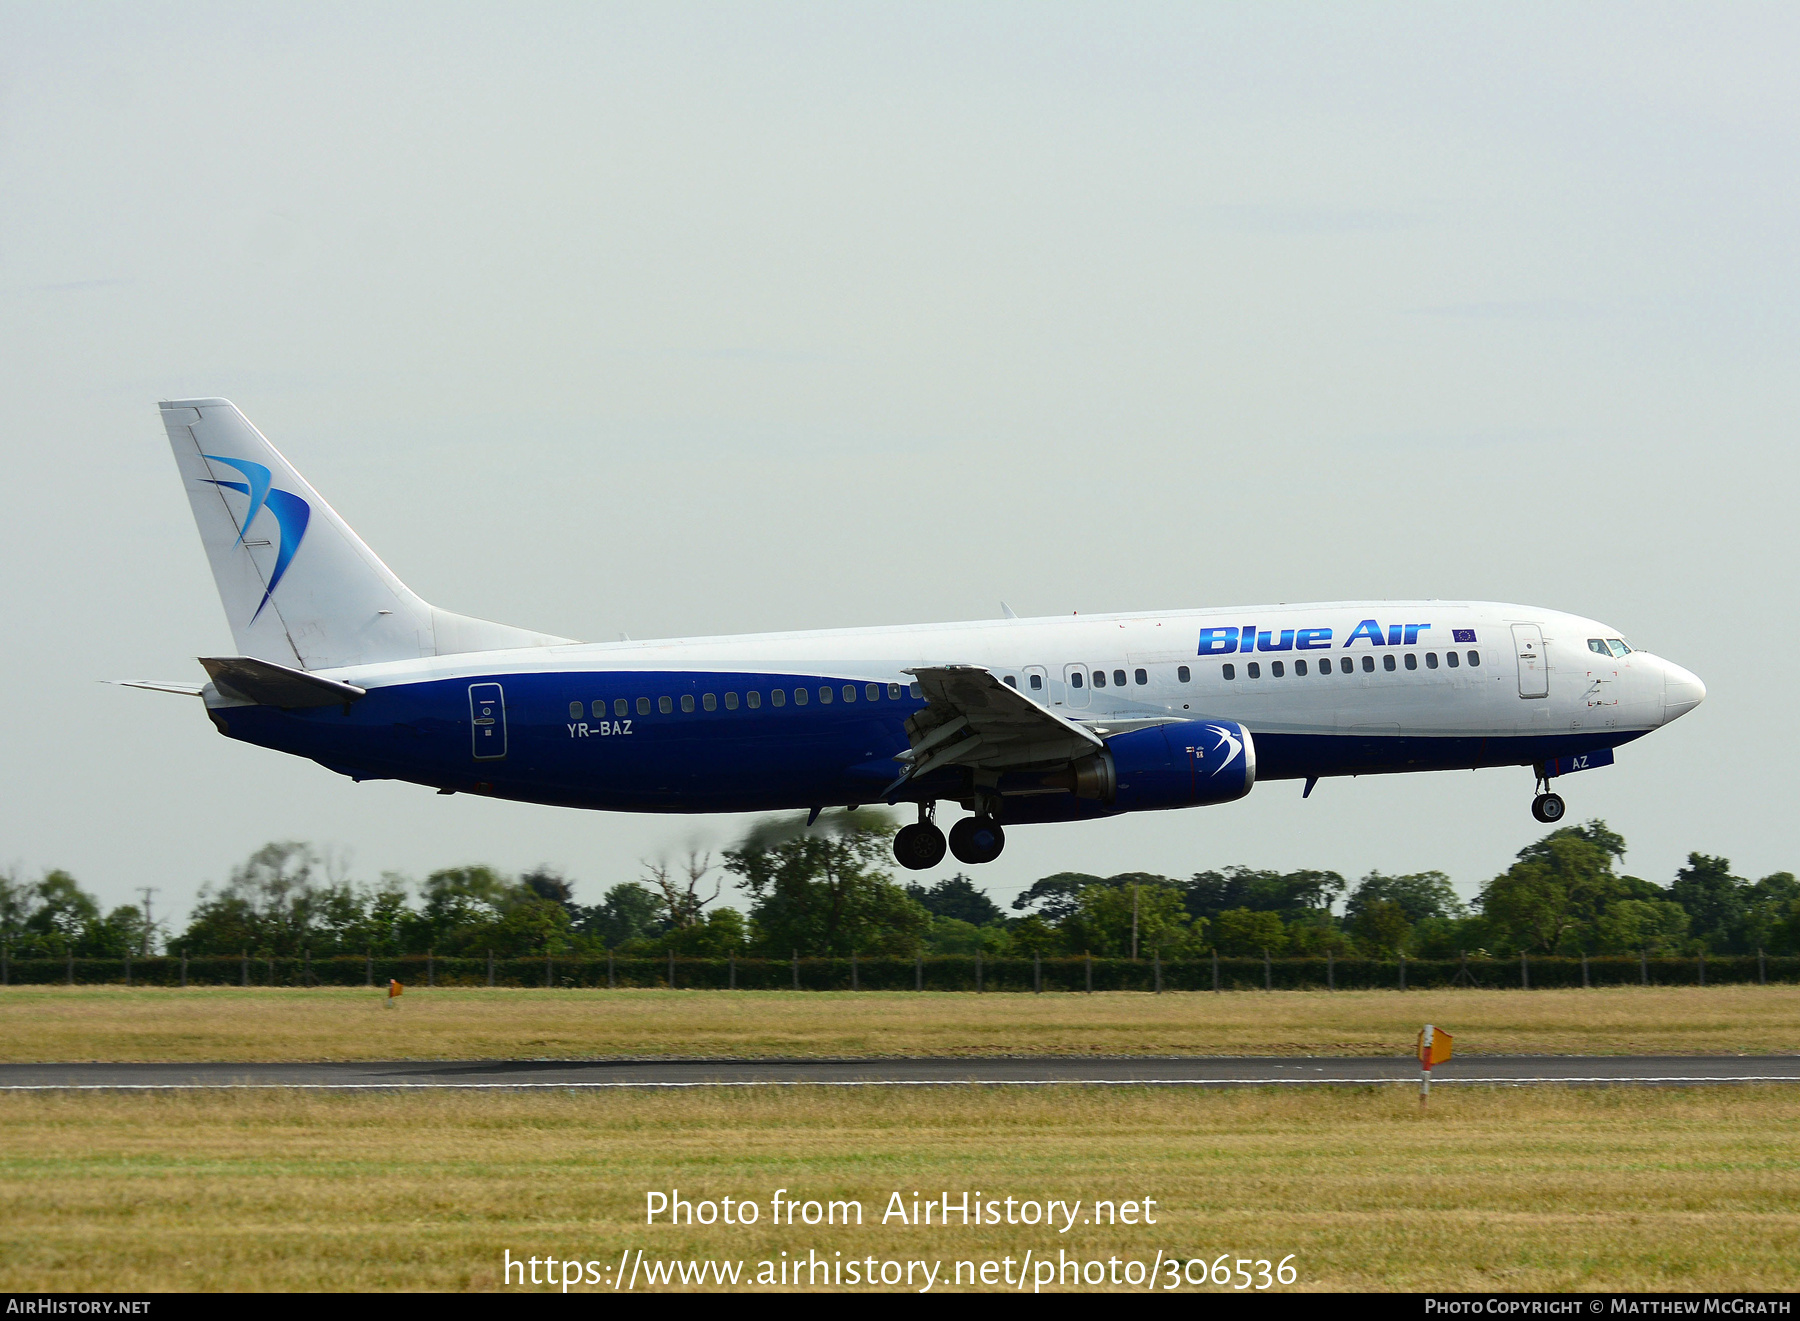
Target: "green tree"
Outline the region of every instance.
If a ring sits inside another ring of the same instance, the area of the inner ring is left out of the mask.
[[[1765,877],[1755,883],[1748,897],[1747,913],[1743,928],[1744,943],[1747,950],[1759,948],[1775,952],[1792,952],[1794,946],[1788,937],[1787,924],[1789,916],[1800,901],[1800,881],[1790,872],[1780,872]]]
[[[1481,910],[1494,940],[1508,950],[1523,950],[1546,954],[1577,953],[1597,943],[1596,922],[1609,904],[1636,896],[1636,884],[1613,873],[1613,862],[1623,851],[1623,842],[1599,820],[1582,826],[1561,828],[1520,852],[1513,867],[1487,884],[1480,897]]]
[[[725,855],[725,869],[739,877],[752,902],[751,920],[757,946],[776,958],[795,950],[811,955],[912,954],[921,947],[931,916],[896,884],[885,869],[890,857],[887,841],[894,828],[886,818],[874,813],[845,813],[826,818],[813,830],[794,820],[765,822]]]
[[[1344,878],[1336,872],[1311,870],[1280,872],[1232,865],[1222,871],[1214,870],[1195,873],[1184,887],[1187,910],[1195,917],[1209,918],[1232,908],[1274,912],[1288,919],[1328,912],[1345,888]]]
[[[1211,923],[1215,944],[1220,954],[1233,957],[1260,956],[1265,950],[1272,956],[1283,954],[1287,944],[1287,929],[1278,912],[1240,907],[1218,913]]]
[[[964,874],[959,873],[928,888],[916,883],[908,883],[905,887],[907,894],[935,917],[951,918],[979,927],[1003,920],[1004,914],[1000,908]]]
[[[1750,909],[1750,884],[1733,875],[1727,858],[1690,852],[1687,866],[1679,869],[1668,896],[1681,906],[1688,916],[1690,934],[1715,952],[1735,951],[1742,947],[1743,928]]]
[[[1433,918],[1456,918],[1465,915],[1466,908],[1455,892],[1449,877],[1437,870],[1391,877],[1374,871],[1360,881],[1346,903],[1345,917],[1353,926],[1357,924],[1364,908],[1374,901],[1383,900],[1397,904],[1404,913],[1409,926]]]
[[[1118,886],[1105,882],[1088,886],[1081,892],[1078,910],[1061,924],[1068,946],[1105,957],[1130,957],[1133,953],[1133,934],[1135,913],[1136,953],[1140,959],[1159,949],[1165,957],[1180,957],[1195,946],[1197,928],[1184,909],[1180,888],[1166,878],[1154,877],[1150,881]],[[1204,931],[1204,921],[1197,930]]]
[[[584,909],[577,923],[578,930],[596,940],[605,949],[621,948],[633,942],[648,939],[664,929],[662,898],[639,882],[622,882],[608,890],[601,903]]]
[[[1359,904],[1355,915],[1351,920],[1352,928],[1365,950],[1372,955],[1382,957],[1393,955],[1406,949],[1413,924],[1406,907],[1396,899],[1383,897],[1367,897]]]
[[[1599,916],[1595,925],[1596,944],[1601,951],[1612,953],[1633,953],[1670,954],[1678,951],[1687,933],[1689,920],[1686,911],[1672,901],[1629,898],[1611,903]]]
[[[999,956],[1009,952],[1011,944],[1006,929],[999,926],[982,926],[950,916],[934,915],[925,934],[926,950],[931,955],[972,955],[978,951],[990,956]]]
[[[1043,920],[1051,924],[1059,923],[1076,913],[1080,905],[1080,895],[1088,886],[1107,883],[1104,878],[1083,873],[1058,873],[1040,879],[1014,899],[1012,907],[1016,910],[1034,909]]]

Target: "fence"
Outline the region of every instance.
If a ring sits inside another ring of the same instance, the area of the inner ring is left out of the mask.
[[[440,956],[277,958],[243,956],[104,959],[6,959],[4,981],[9,985],[100,984],[159,986],[384,986],[391,977],[410,987],[656,988],[765,990],[1025,992],[1275,990],[1422,990],[1464,986],[1497,989],[1640,985],[1675,986],[1800,981],[1800,957],[1751,955],[1698,958],[1597,957],[1430,960],[1207,958],[1201,960],[953,957],[907,958],[690,959],[608,957],[453,958]]]

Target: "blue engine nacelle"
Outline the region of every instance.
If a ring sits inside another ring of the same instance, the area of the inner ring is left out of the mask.
[[[1255,780],[1255,751],[1251,733],[1241,724],[1230,721],[1184,721],[1150,727],[1105,739],[1106,751],[1085,759],[1074,768],[1076,796],[1102,801],[1122,811],[1165,809],[1236,801],[1250,792]]]

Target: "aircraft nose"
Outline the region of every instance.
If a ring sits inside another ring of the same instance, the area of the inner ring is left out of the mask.
[[[1704,700],[1706,693],[1705,685],[1697,676],[1681,667],[1664,661],[1665,671],[1664,722],[1669,723],[1695,708]]]

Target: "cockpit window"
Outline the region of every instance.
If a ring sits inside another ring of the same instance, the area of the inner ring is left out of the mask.
[[[1632,649],[1621,639],[1614,638],[1607,640],[1613,656],[1622,657],[1630,653]]]
[[[1589,638],[1586,643],[1591,651],[1603,656],[1608,656],[1612,655],[1605,640],[1597,638]]]

